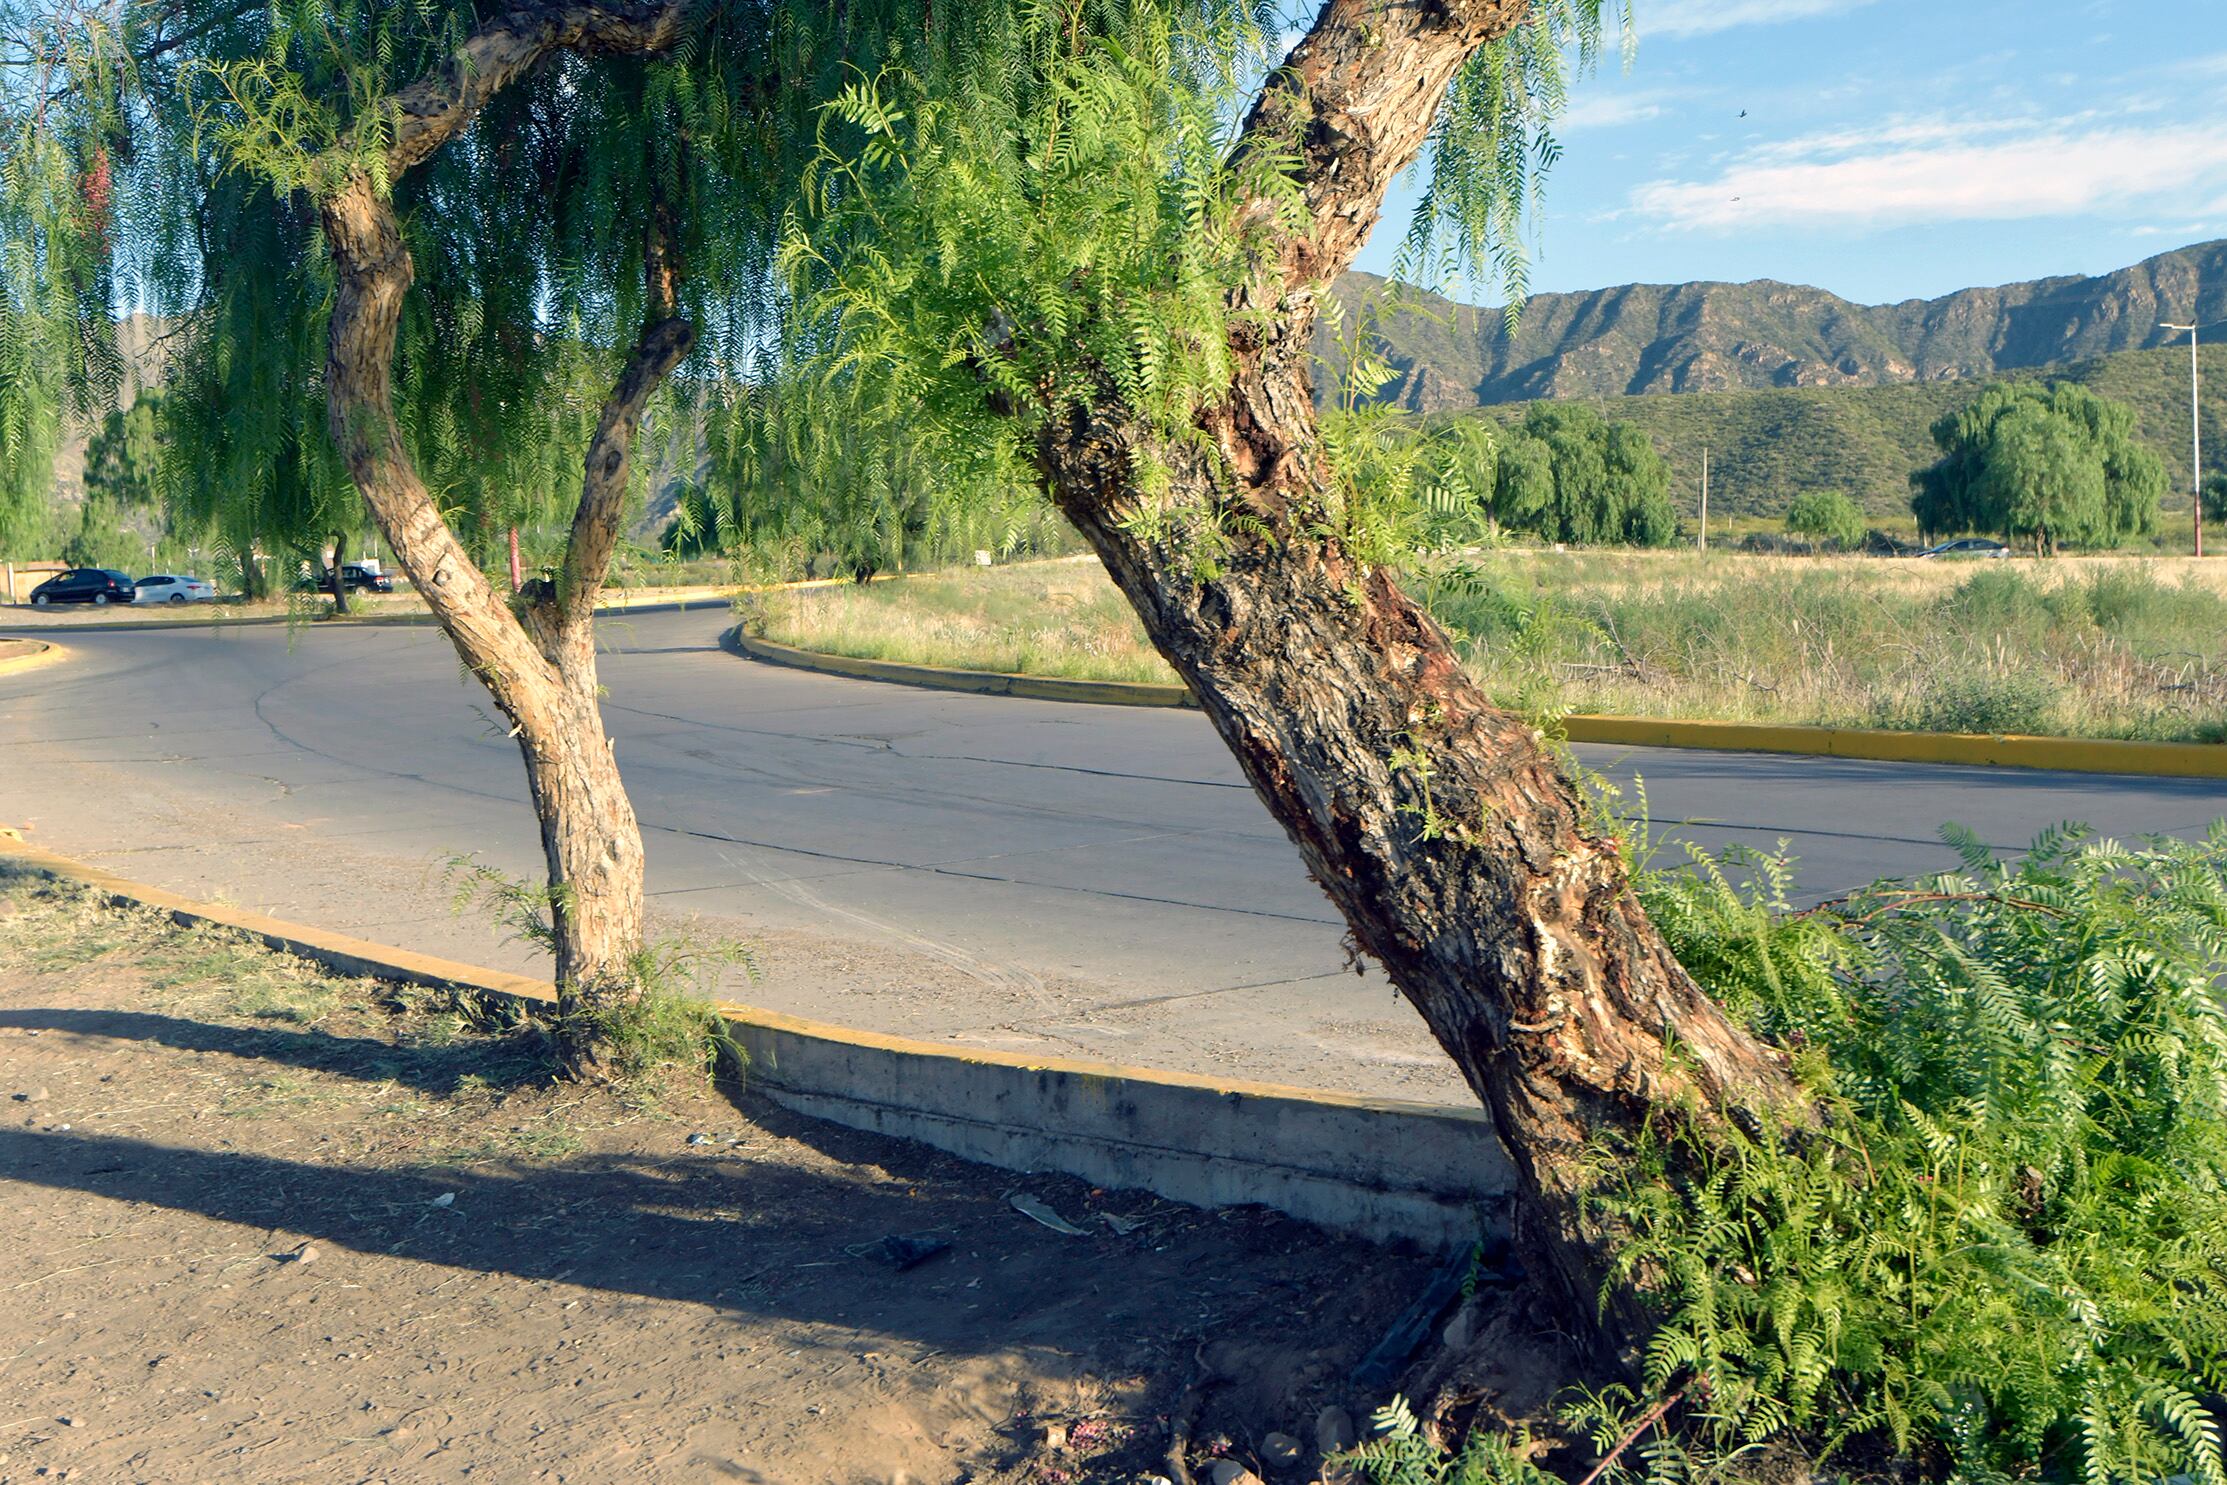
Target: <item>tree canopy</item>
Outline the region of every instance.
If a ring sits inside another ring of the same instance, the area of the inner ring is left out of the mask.
[[[1864,513],[1855,502],[1839,492],[1820,491],[1800,494],[1791,502],[1785,522],[1788,533],[1843,550],[1853,549],[1863,541],[1866,529]]]
[[[1645,433],[1631,423],[1607,421],[1585,404],[1534,404],[1519,427],[1509,431],[1500,449],[1492,497],[1493,514],[1502,526],[1534,531],[1545,540],[1584,544],[1623,543],[1644,546],[1666,545],[1677,537],[1677,516],[1669,501],[1667,468]]]
[[[2006,382],[1989,385],[1973,403],[1936,421],[1931,432],[1942,458],[1913,476],[1912,508],[1922,532],[1937,536],[1978,530],[2032,542],[2038,552],[2065,547],[2109,547],[2154,529],[2166,477],[2159,457],[2137,441],[2132,411],[2077,385]]]

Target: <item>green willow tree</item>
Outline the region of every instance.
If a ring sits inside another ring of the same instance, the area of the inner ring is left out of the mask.
[[[1922,533],[1937,535],[1979,530],[2030,543],[2038,556],[2064,547],[2112,547],[2155,528],[2159,501],[2167,483],[2162,461],[2138,440],[2132,410],[2073,383],[2006,382],[1988,385],[1971,404],[1936,421],[1931,432],[1942,458],[1913,476],[1912,508]]]
[[[1089,0],[1057,18],[1031,0],[985,0],[949,11],[893,0],[831,8],[804,0],[549,0],[397,6],[372,0],[185,0],[160,6],[84,0],[23,33],[55,59],[55,107],[10,109],[11,125],[56,160],[47,194],[10,213],[10,242],[64,267],[84,258],[86,288],[33,303],[46,334],[112,341],[110,274],[124,261],[148,308],[179,319],[169,445],[180,452],[180,507],[223,535],[253,582],[262,550],[313,551],[361,505],[518,739],[544,841],[564,1040],[575,1069],[595,1072],[643,980],[643,840],[601,721],[591,615],[639,489],[631,453],[639,435],[673,414],[676,372],[695,394],[746,379],[782,315],[771,269],[784,216],[828,136],[819,106],[859,73],[898,63],[953,96],[1012,94],[1024,32],[1087,40],[1159,24],[1158,9]],[[510,596],[491,577],[506,529],[530,520],[565,530],[545,577]],[[79,184],[110,142],[130,141],[120,239],[86,225]],[[1204,36],[1250,34],[1256,17],[1208,0],[1188,11]],[[33,387],[33,412],[54,424],[62,398]],[[23,479],[40,446],[10,451],[11,476]],[[42,209],[76,231],[51,247]],[[31,283],[71,282],[42,267]]]

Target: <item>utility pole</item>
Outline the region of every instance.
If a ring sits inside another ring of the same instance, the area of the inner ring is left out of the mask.
[[[2192,496],[2193,547],[2194,555],[2199,558],[2203,555],[2202,484],[2198,344],[2198,326],[2194,323],[2183,325],[2160,322],[2160,327],[2176,333],[2184,331],[2190,335],[2191,365],[2192,466],[2191,482]]]
[[[1706,445],[1702,452],[1700,499],[1700,520],[1697,551],[1707,552],[1708,496],[1709,472],[1709,451]]]

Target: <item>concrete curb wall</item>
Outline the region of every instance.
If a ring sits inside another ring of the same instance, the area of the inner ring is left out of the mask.
[[[723,1004],[720,1008],[749,1059],[751,1081],[783,1106],[832,1123],[912,1139],[985,1164],[1016,1170],[1054,1170],[1110,1187],[1142,1189],[1199,1207],[1257,1203],[1327,1227],[1379,1240],[1408,1239],[1436,1249],[1459,1246],[1504,1227],[1514,1171],[1483,1112],[1053,1058],[1025,1058],[843,1028],[746,1006]],[[180,924],[218,924],[337,971],[545,1007],[555,1002],[550,983],[393,948],[231,907],[197,902],[0,836],[0,858],[95,890],[108,898],[162,911]]]
[[[1570,742],[1705,750],[1774,753],[1852,759],[2166,777],[2227,778],[2227,745],[2001,735],[1957,734],[1578,714],[1564,719],[1564,734]],[[1197,700],[1183,687],[1167,685],[1083,681],[966,670],[830,655],[775,643],[742,633],[739,627],[722,637],[724,646],[737,655],[816,672],[950,690],[1119,705],[1197,707]]]
[[[59,646],[40,640],[9,638],[0,641],[0,676],[14,675],[58,662],[66,657],[66,652]]]

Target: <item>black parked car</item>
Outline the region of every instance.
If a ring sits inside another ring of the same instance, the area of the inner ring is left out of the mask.
[[[368,591],[378,593],[390,593],[394,590],[391,578],[356,564],[344,564],[340,570],[343,585],[350,591]],[[313,592],[330,592],[330,579],[328,573],[320,572],[297,583],[298,591]]]
[[[120,571],[88,568],[69,570],[33,588],[30,601],[37,606],[77,602],[105,605],[110,603],[129,604],[134,601],[134,584],[131,577]]]

